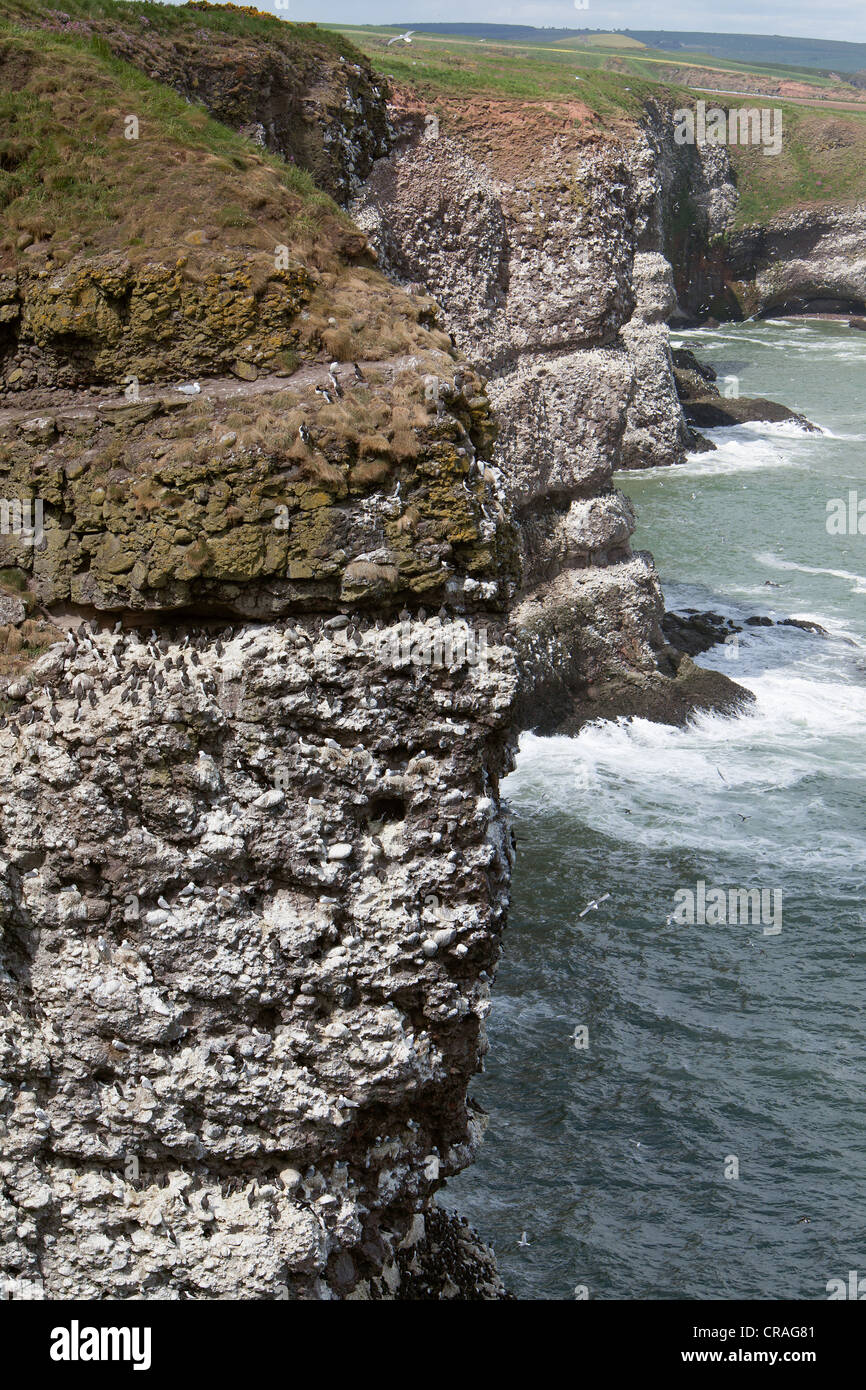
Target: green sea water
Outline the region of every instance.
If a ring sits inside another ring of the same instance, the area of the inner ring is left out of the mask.
[[[826,636],[782,626],[744,628],[739,641],[698,658],[751,688],[757,704],[741,717],[702,716],[681,731],[639,721],[592,725],[576,739],[523,737],[517,768],[503,785],[515,818],[518,853],[505,951],[494,990],[486,1069],[471,1088],[491,1118],[480,1160],[443,1193],[494,1245],[508,1286],[521,1298],[660,1299],[826,1299],[828,1280],[866,1269],[866,608],[866,536],[856,532],[856,505],[866,498],[866,335],[837,322],[790,320],[701,329],[677,337],[743,395],[766,395],[798,409],[822,428],[815,435],[784,424],[710,431],[718,448],[676,467],[622,475],[617,482],[635,500],[639,521],[635,543],[654,554],[669,608],[816,620]],[[763,922],[670,921],[677,895],[700,884],[781,894],[782,931],[768,933]],[[826,522],[835,500],[855,507],[853,531],[833,535]]]

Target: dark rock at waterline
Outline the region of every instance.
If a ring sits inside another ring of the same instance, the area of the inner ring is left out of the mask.
[[[657,655],[658,669],[667,680],[639,681],[622,679],[603,682],[587,687],[583,700],[575,701],[573,714],[550,729],[539,728],[538,732],[573,735],[592,719],[642,718],[657,723],[684,726],[696,712],[712,712],[729,715],[738,714],[754,703],[754,695],[724,674],[697,666],[688,655],[666,645]]]
[[[706,396],[698,399],[683,400],[683,411],[688,424],[704,428],[715,428],[753,422],[780,422],[793,421],[806,431],[820,433],[820,429],[801,414],[779,403],[761,398],[726,398]]]
[[[744,625],[752,627],[793,627],[805,632],[826,636],[826,629],[815,621],[791,618],[776,620],[766,615],[751,615],[744,619],[743,625],[736,624],[732,619],[711,611],[703,612],[688,610],[684,613],[666,612],[661,621],[661,629],[671,647],[691,657],[708,650],[713,646],[724,642],[733,634],[741,632]]]
[[[801,620],[789,618],[788,619],[780,620],[777,625],[794,627],[804,631],[824,636],[827,636],[827,630],[819,624],[810,620]]]
[[[718,446],[712,441],[698,431],[687,427],[688,434],[687,451],[691,453],[702,453],[716,451]]]
[[[397,1298],[401,1301],[440,1301],[444,1299],[467,1301],[515,1301],[515,1296],[507,1291],[497,1269],[494,1254],[464,1218],[431,1205],[423,1215],[423,1236],[415,1243],[397,1251],[397,1262],[401,1276]]]
[[[666,611],[661,622],[661,628],[669,644],[679,652],[692,656],[699,654],[724,641],[731,634],[743,630],[733,620],[712,612],[685,615]]]
[[[717,373],[713,367],[708,364],[701,362],[691,350],[682,348],[672,350],[672,355],[674,366],[682,371],[694,373],[707,382],[714,382],[717,378]]]
[[[851,328],[866,331],[866,318],[861,318],[852,318],[848,320],[848,326]]]
[[[675,365],[673,371],[674,379],[678,396],[681,403],[694,400],[700,400],[710,397],[716,398],[720,394],[717,388],[697,370],[681,367]]]
[[[818,428],[804,416],[779,403],[761,398],[735,397],[722,397],[714,383],[717,378],[715,370],[707,364],[701,363],[694,353],[686,349],[677,349],[672,353],[676,388],[688,425],[703,428],[715,428],[751,422],[778,422],[793,421],[806,431],[820,432]],[[702,443],[692,445],[694,451],[705,451]],[[702,438],[694,429],[691,434],[698,440]]]

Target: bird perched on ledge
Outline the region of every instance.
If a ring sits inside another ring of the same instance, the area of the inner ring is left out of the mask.
[[[336,374],[340,364],[336,361],[332,361],[329,365],[329,380],[336,396],[341,398],[344,393]]]

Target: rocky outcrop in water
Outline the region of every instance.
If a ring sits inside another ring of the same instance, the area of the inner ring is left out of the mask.
[[[723,395],[715,384],[716,372],[706,364],[701,364],[690,350],[680,349],[674,352],[674,378],[685,417],[690,424],[703,428],[726,427],[751,422],[794,423],[807,432],[817,431],[818,427],[814,425],[801,414],[779,403],[763,398]],[[708,441],[704,441],[706,448],[715,447]]]

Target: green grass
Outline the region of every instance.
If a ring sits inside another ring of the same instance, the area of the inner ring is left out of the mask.
[[[730,87],[738,87],[737,75],[792,78],[811,84],[818,94],[833,84],[824,74],[716,59],[690,51],[684,54],[589,47],[576,40],[550,45],[500,41],[479,44],[476,38],[417,34],[410,45],[384,46],[387,35],[398,30],[346,27],[346,32],[366,54],[375,68],[394,82],[410,87],[431,104],[439,97],[476,94],[530,101],[576,99],[588,106],[604,127],[645,118],[647,100],[655,99],[672,106],[693,106],[702,94],[676,82],[674,68],[682,74],[685,63],[731,73]],[[791,104],[775,96],[753,93],[743,97],[704,97],[724,104],[780,107],[783,112],[784,147],[777,157],[764,156],[761,149],[734,147],[730,151],[740,193],[737,226],[761,222],[778,213],[803,204],[827,202],[851,203],[866,198],[866,111],[839,111],[816,102],[815,106]],[[688,201],[680,198],[680,212],[671,218],[689,218]]]
[[[668,53],[659,49],[643,50],[584,43],[575,38],[552,44],[502,40],[480,43],[477,39],[418,32],[409,46],[401,43],[385,48],[386,40],[399,29],[371,25],[363,26],[343,25],[338,30],[359,46],[381,72],[399,81],[436,83],[453,92],[493,92],[536,99],[566,95],[571,86],[581,88],[574,78],[586,79],[590,71],[620,75],[624,85],[632,86],[632,79],[652,83],[677,83],[680,72],[705,69],[779,81],[794,79],[814,88],[817,95],[840,84],[825,74],[777,65],[744,63],[700,53]]]
[[[409,85],[431,99],[438,93],[453,95],[488,94],[526,100],[575,99],[581,101],[602,119],[639,118],[643,101],[654,84],[639,78],[632,80],[603,70],[603,60],[596,62],[592,54],[586,63],[572,53],[552,52],[542,46],[527,51],[522,45],[491,43],[480,45],[463,39],[452,44],[419,36],[410,45],[383,46],[388,30],[364,30],[346,27],[343,31],[358,44],[378,72],[393,82]]]
[[[351,56],[337,34],[311,23],[293,23],[253,7],[210,4],[205,0],[179,5],[168,3],[149,3],[145,0],[67,0],[57,0],[57,8],[78,22],[112,20],[126,23],[140,16],[162,33],[178,35],[201,28],[230,35],[282,40],[318,45],[324,44],[334,52]],[[26,24],[50,19],[48,5],[30,0],[2,0],[0,14]]]
[[[735,225],[742,226],[764,223],[771,217],[802,204],[830,202],[849,205],[866,197],[866,113],[843,112],[825,113],[811,107],[793,106],[779,102],[783,115],[783,138],[781,152],[775,156],[765,156],[759,147],[733,146],[730,152],[740,197]]]
[[[325,218],[346,223],[344,215],[305,171],[267,154],[210,117],[204,108],[189,103],[113,55],[103,37],[26,28],[0,16],[0,210],[7,254],[21,233],[52,238],[57,258],[65,259],[84,247],[111,244],[151,247],[176,241],[193,222],[211,220],[221,227],[242,229],[251,223],[243,208],[260,207],[259,220],[288,232],[287,220],[303,212],[307,222]],[[140,139],[126,140],[124,117],[130,113],[139,117]]]

